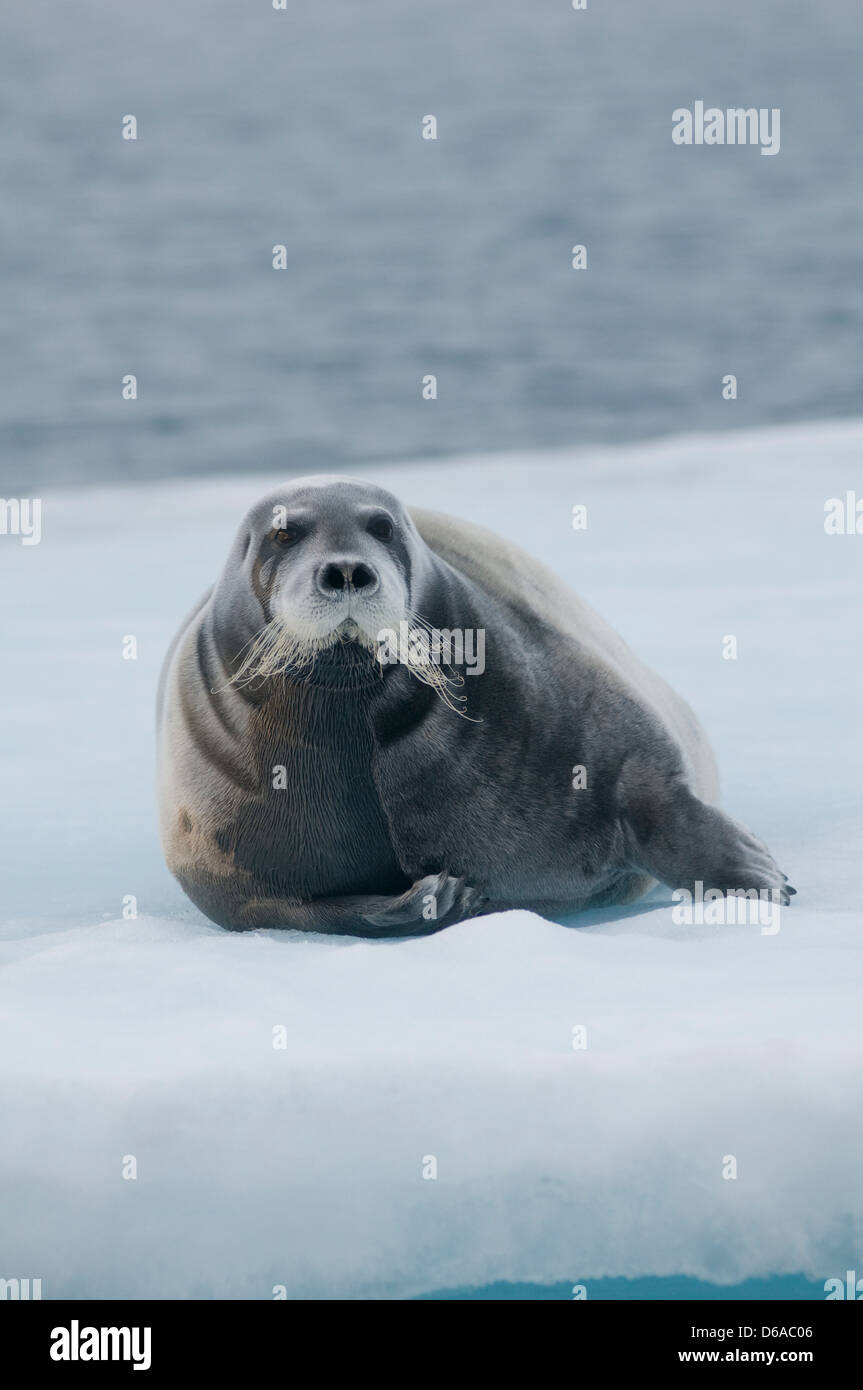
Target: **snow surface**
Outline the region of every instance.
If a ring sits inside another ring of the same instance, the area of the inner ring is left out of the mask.
[[[800,892],[774,937],[750,927],[675,927],[666,889],[626,909],[594,914],[577,930],[518,911],[462,925],[425,940],[374,943],[272,932],[235,936],[211,926],[187,903],[161,863],[153,808],[153,702],[161,656],[179,620],[217,573],[243,508],[275,481],[270,475],[48,494],[39,547],[0,537],[4,742],[0,1077],[0,1277],[43,1278],[43,1296],[271,1297],[274,1284],[299,1297],[395,1297],[498,1280],[586,1282],[604,1276],[688,1274],[719,1282],[798,1271],[819,1281],[863,1266],[862,930],[858,885],[862,815],[860,584],[863,537],[824,535],[824,500],[862,486],[863,421],[674,440],[606,450],[459,460],[363,470],[411,502],[459,513],[515,538],[562,573],[699,710],[717,749],[727,807],[764,837]],[[589,530],[574,533],[569,517],[574,502],[589,506]],[[722,660],[721,641],[736,634],[739,659]],[[138,638],[138,660],[122,660],[124,636]],[[137,1180],[122,1179],[124,1155],[137,1158]],[[722,1179],[724,1156],[736,1156],[738,1179]],[[122,919],[124,895],[137,898],[138,918]],[[437,1181],[421,1176],[426,1155],[438,1159]],[[587,1049],[572,1048],[574,1026],[587,1028]]]

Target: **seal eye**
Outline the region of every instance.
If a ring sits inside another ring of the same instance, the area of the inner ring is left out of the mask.
[[[385,542],[393,538],[393,524],[389,517],[383,516],[374,517],[368,522],[367,531],[374,537]]]
[[[300,527],[292,524],[288,524],[283,528],[276,531],[273,538],[277,544],[284,546],[291,545],[295,543],[301,538],[302,534]]]

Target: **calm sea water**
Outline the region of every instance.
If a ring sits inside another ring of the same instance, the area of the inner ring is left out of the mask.
[[[365,460],[645,437],[666,432],[860,413],[863,322],[863,193],[858,134],[863,125],[863,7],[855,0],[605,1],[575,13],[567,0],[319,0],[273,11],[271,0],[44,1],[4,9],[0,47],[0,179],[2,183],[2,491],[50,481],[135,478],[217,471],[340,467]],[[671,110],[693,102],[781,108],[781,153],[770,159],[754,148],[677,148],[671,143]],[[723,402],[719,382],[727,371],[739,376],[739,400]],[[437,142],[420,139],[421,118],[433,113],[440,124]],[[572,244],[588,245],[588,270],[571,270]],[[140,399],[123,403],[120,379],[135,373]],[[421,400],[421,377],[438,376],[439,400]],[[137,116],[138,142],[121,139],[121,118]],[[287,246],[288,270],[271,269],[273,244]]]

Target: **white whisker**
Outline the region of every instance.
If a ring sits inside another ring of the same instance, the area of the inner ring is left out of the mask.
[[[282,676],[298,682],[308,682],[314,674],[314,664],[317,657],[339,645],[353,643],[374,655],[382,677],[386,666],[378,642],[354,622],[350,635],[338,628],[322,634],[296,632],[288,628],[281,617],[270,619],[240,650],[234,660],[240,662],[222,689],[232,686],[242,688],[257,680],[264,680]],[[465,709],[467,696],[455,692],[464,685],[464,678],[450,667],[434,661],[421,659],[404,661],[405,669],[420,682],[432,688],[447,707],[460,717],[469,718]],[[437,631],[418,613],[408,609],[403,616],[409,624],[432,635]]]

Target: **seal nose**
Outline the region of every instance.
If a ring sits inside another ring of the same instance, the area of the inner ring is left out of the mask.
[[[363,562],[347,559],[328,562],[320,568],[317,575],[317,584],[320,591],[328,597],[336,597],[345,592],[362,592],[365,596],[369,596],[377,591],[380,582],[377,574],[371,566]]]

